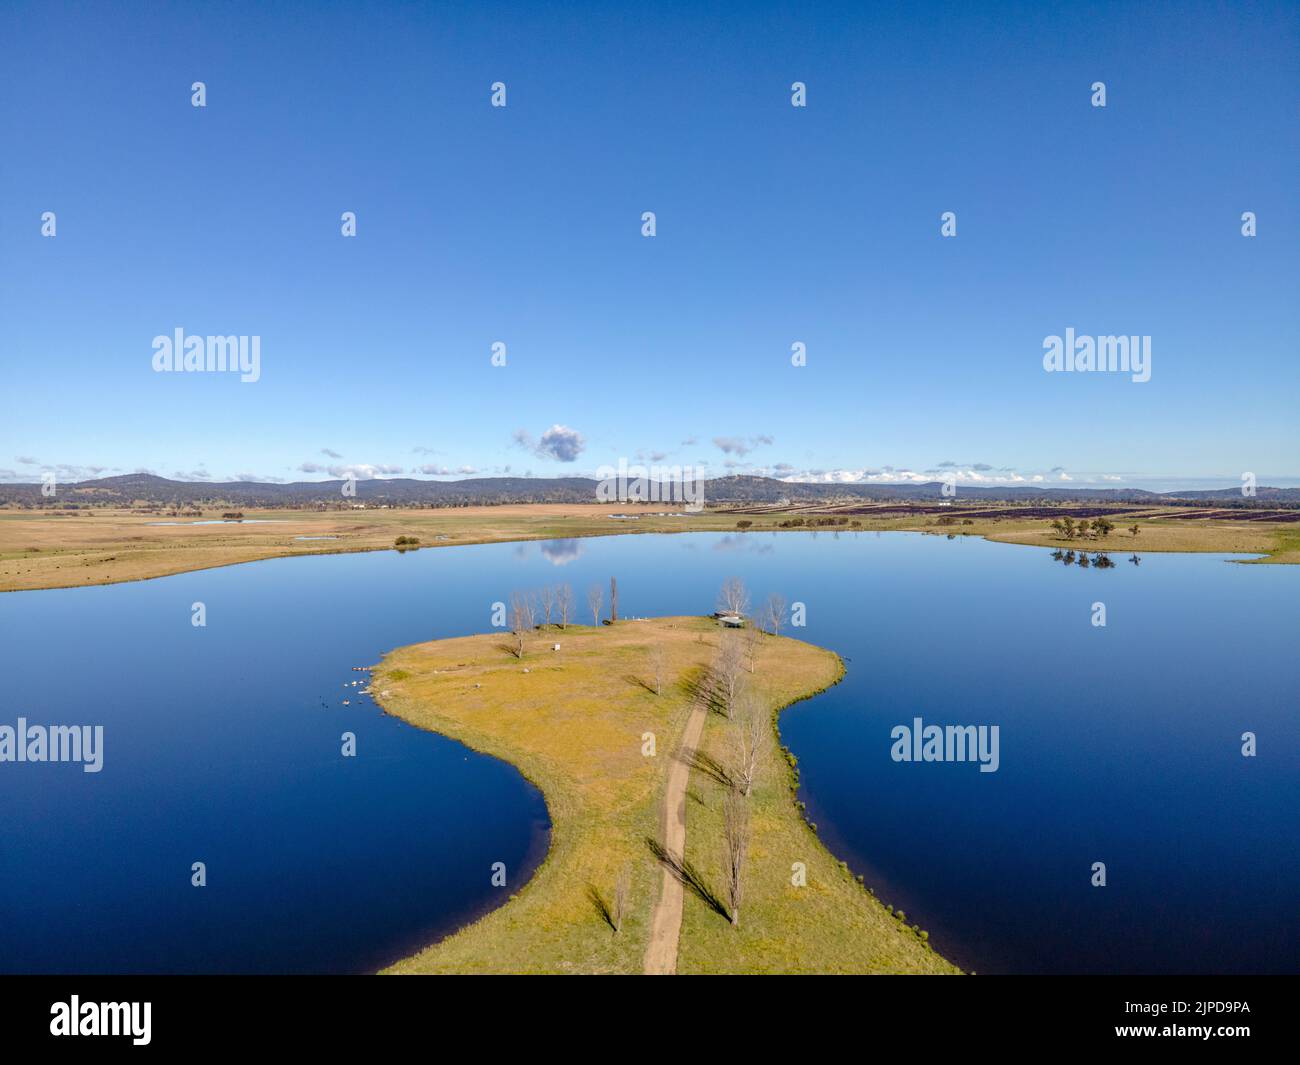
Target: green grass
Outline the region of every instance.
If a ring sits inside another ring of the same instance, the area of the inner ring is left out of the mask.
[[[662,869],[648,842],[659,838],[661,810],[669,762],[693,705],[693,683],[714,654],[720,630],[708,619],[672,618],[546,631],[531,638],[523,661],[513,658],[504,633],[419,644],[392,652],[375,671],[372,685],[386,709],[417,725],[443,733],[516,765],[544,793],[553,824],[550,852],[530,882],[502,889],[502,906],[455,934],[386,970],[395,973],[641,973],[652,912],[661,890]],[[755,833],[748,883],[752,895],[738,930],[688,892],[678,961],[681,971],[772,972],[951,972],[956,971],[850,879],[804,824],[796,807],[784,756],[773,742],[754,797]],[[798,641],[765,636],[754,680],[755,691],[772,710],[833,684],[842,672],[837,655]],[[719,793],[698,769],[689,780],[687,857],[708,871],[717,852],[715,816]],[[628,913],[616,935],[602,915],[623,868],[631,873]],[[668,681],[661,696],[650,691],[649,648],[665,648]],[[808,863],[809,887],[784,890],[795,857]],[[706,725],[704,744],[721,743],[727,722],[713,714]],[[656,734],[656,757],[641,753],[645,732]]]
[[[700,898],[688,894],[679,959],[680,973],[885,973],[902,971],[953,972],[954,968],[928,947],[926,940],[890,914],[823,845],[801,815],[792,815],[797,770],[782,756],[767,760],[754,788],[750,803],[754,837],[749,856],[749,873],[737,928],[728,927]],[[721,809],[726,787],[708,775],[694,774],[691,799],[688,803],[686,856],[707,879],[720,880],[723,850]],[[716,760],[726,759],[729,723],[714,714],[707,725],[700,749]],[[795,862],[805,866],[806,884],[796,887],[793,881]]]

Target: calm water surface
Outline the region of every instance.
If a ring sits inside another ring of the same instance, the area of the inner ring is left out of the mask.
[[[588,584],[617,576],[624,616],[708,612],[723,578],[739,574],[760,602],[773,591],[806,605],[807,626],[792,633],[840,652],[849,668],[844,683],[782,716],[783,736],[800,760],[804,798],[829,845],[961,966],[983,972],[1293,972],[1300,957],[1300,712],[1300,568],[1229,565],[1222,556],[1112,554],[1114,568],[1064,566],[1040,549],[905,534],[651,535],[273,560],[139,583],[0,595],[0,639],[6,667],[0,722],[104,724],[104,771],[89,775],[70,765],[0,764],[0,968],[10,971],[359,971],[393,960],[502,901],[543,855],[547,824],[541,796],[508,766],[386,717],[350,683],[385,651],[404,643],[488,630],[493,602],[547,583],[571,582],[581,604]],[[1001,768],[982,775],[973,764],[893,763],[889,730],[919,716],[928,724],[999,725]],[[488,882],[493,861],[505,862],[512,879],[504,893]],[[208,887],[190,887],[192,862],[206,862]],[[340,757],[342,732],[356,733],[358,757]],[[1241,734],[1257,734],[1259,756],[1242,758]],[[1106,862],[1107,887],[1089,884],[1096,861]],[[205,603],[207,627],[190,625],[193,603]],[[1105,602],[1107,626],[1091,625],[1093,603]]]

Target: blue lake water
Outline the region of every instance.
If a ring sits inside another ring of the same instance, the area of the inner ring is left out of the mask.
[[[386,650],[409,642],[489,630],[492,605],[518,590],[569,582],[583,605],[587,586],[617,575],[623,616],[710,612],[723,578],[741,576],[759,603],[772,591],[805,605],[807,626],[786,632],[839,651],[849,667],[845,682],[782,716],[783,737],[799,758],[805,800],[827,843],[956,963],[981,972],[1294,972],[1300,955],[1300,655],[1300,568],[1227,564],[1222,556],[1110,553],[1113,568],[1065,566],[1040,549],[915,534],[827,533],[650,535],[280,559],[130,584],[0,595],[0,637],[5,667],[0,723],[104,724],[104,770],[92,775],[70,765],[0,763],[0,968],[9,971],[363,971],[390,962],[504,900],[544,853],[547,818],[539,794],[510,767],[385,716],[351,683]],[[892,761],[890,729],[918,717],[926,723],[999,726],[1000,767]],[[356,733],[357,757],[340,757],[342,732]],[[191,887],[192,862],[206,862],[207,887]],[[509,887],[491,887],[490,868],[505,862]],[[1256,734],[1259,755],[1243,758],[1241,735]],[[1105,862],[1107,886],[1091,886],[1093,863]],[[207,626],[191,626],[193,603],[205,603]],[[1092,625],[1095,602],[1106,604],[1106,627]]]

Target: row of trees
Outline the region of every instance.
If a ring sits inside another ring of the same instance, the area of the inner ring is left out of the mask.
[[[704,766],[724,786],[721,801],[721,899],[714,902],[737,927],[744,895],[746,867],[752,840],[751,804],[758,776],[774,742],[771,717],[753,686],[765,634],[778,635],[784,623],[787,604],[783,595],[771,594],[757,618],[749,618],[750,594],[741,580],[733,577],[723,583],[717,606],[719,611],[748,621],[742,628],[721,628],[718,644],[699,694],[727,721],[721,761],[714,761],[696,752],[696,764]],[[630,893],[630,871],[623,867],[608,906],[595,895],[602,913],[615,932],[621,931]],[[671,681],[668,651],[663,643],[653,643],[647,650],[648,681],[646,686],[660,697]],[[516,630],[530,630],[534,619],[527,612],[528,597],[517,597]],[[599,624],[604,590],[595,584],[587,593],[594,624]],[[611,579],[611,622],[617,619],[617,584]],[[541,602],[545,609],[547,593],[543,592]],[[672,860],[685,864],[683,855]]]
[[[726,736],[720,761],[695,752],[695,764],[711,774],[724,788],[721,804],[721,898],[714,903],[734,925],[738,925],[745,884],[745,870],[752,837],[749,803],[772,737],[770,718],[751,686],[765,629],[753,622],[740,629],[721,628],[717,647],[698,693],[711,710],[726,718]],[[716,605],[720,613],[746,618],[750,602],[749,592],[737,577],[724,582]],[[668,679],[668,658],[665,646],[657,643],[648,648],[649,688],[661,696]],[[774,594],[764,607],[768,631],[778,632],[784,619],[785,600]],[[619,928],[618,891],[607,915],[612,926]],[[684,855],[673,860],[684,863]]]
[[[770,715],[752,684],[765,634],[778,635],[785,620],[786,599],[777,593],[770,596],[756,618],[747,618],[750,596],[740,578],[730,578],[724,583],[719,600],[720,611],[747,619],[744,629],[723,629],[710,670],[710,687],[715,708],[727,718],[724,763],[718,776],[724,787],[721,810],[721,856],[723,903],[733,926],[738,926],[745,885],[745,869],[752,839],[751,802],[760,769],[770,750],[773,738]]]
[[[1104,517],[1097,517],[1091,521],[1084,519],[1078,521],[1068,516],[1061,519],[1056,519],[1051,522],[1051,528],[1066,539],[1077,539],[1107,538],[1116,526]],[[1141,529],[1136,523],[1128,527],[1130,535],[1136,537]]]
[[[523,657],[525,636],[539,628],[548,628],[554,624],[564,631],[577,610],[574,592],[569,584],[542,587],[539,591],[514,592],[511,596],[509,612],[509,630],[513,638],[512,651],[519,659]],[[604,593],[601,584],[592,584],[587,593],[587,605],[594,625],[600,625],[604,610]],[[616,578],[610,578],[610,623],[618,621],[618,595]]]
[[[546,586],[538,591],[513,592],[510,599],[509,620],[509,630],[513,638],[511,649],[517,658],[524,657],[525,637],[539,627],[549,627],[556,622],[561,630],[566,629],[575,609],[573,589],[569,584]]]
[[[807,518],[797,517],[781,521],[776,524],[781,528],[818,527],[831,527],[851,525],[853,527],[861,527],[861,521],[841,516],[830,516],[826,517],[811,517]]]

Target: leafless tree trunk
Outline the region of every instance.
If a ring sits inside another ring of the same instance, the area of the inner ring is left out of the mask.
[[[650,648],[649,655],[649,660],[655,694],[661,696],[666,667],[666,656],[664,647],[657,643]]]
[[[569,585],[563,584],[555,590],[555,604],[560,613],[560,628],[565,629],[569,628],[569,616],[573,611],[573,588]]]
[[[742,636],[747,667],[750,674],[755,672],[758,652],[763,633],[757,623],[747,624]]]
[[[738,927],[744,882],[744,871],[751,834],[748,801],[734,789],[727,789],[723,802],[723,890],[731,911],[731,924]]]
[[[749,595],[743,582],[737,577],[730,577],[723,583],[719,598],[719,609],[725,612],[743,617],[749,605]]]
[[[772,635],[779,636],[783,624],[786,607],[786,601],[784,596],[774,593],[768,599],[766,611],[766,618],[769,629]]]
[[[621,871],[615,887],[610,917],[616,933],[621,931],[627,908],[631,885],[630,869],[625,865]]]
[[[603,591],[600,585],[592,585],[589,589],[587,595],[588,606],[593,616],[593,625],[598,626],[600,623],[600,617],[603,601]]]
[[[549,585],[543,587],[540,593],[541,606],[544,613],[545,621],[545,625],[549,627],[551,623],[552,616],[555,600],[555,589]]]
[[[531,603],[529,597],[524,594],[516,592],[511,595],[510,620],[510,630],[514,638],[513,651],[516,657],[522,659],[524,651],[526,633],[532,629],[533,625]]]
[[[734,715],[743,680],[744,663],[743,650],[736,634],[728,630],[723,630],[718,651],[713,662],[713,677],[718,697],[722,703],[727,717],[731,719]]]
[[[751,795],[759,767],[768,750],[771,736],[770,722],[758,703],[751,698],[743,698],[741,711],[733,733],[733,763],[731,775],[742,795],[747,798]]]
[[[618,621],[618,604],[617,585],[616,578],[611,577],[610,582],[611,615],[610,617],[611,623]]]

